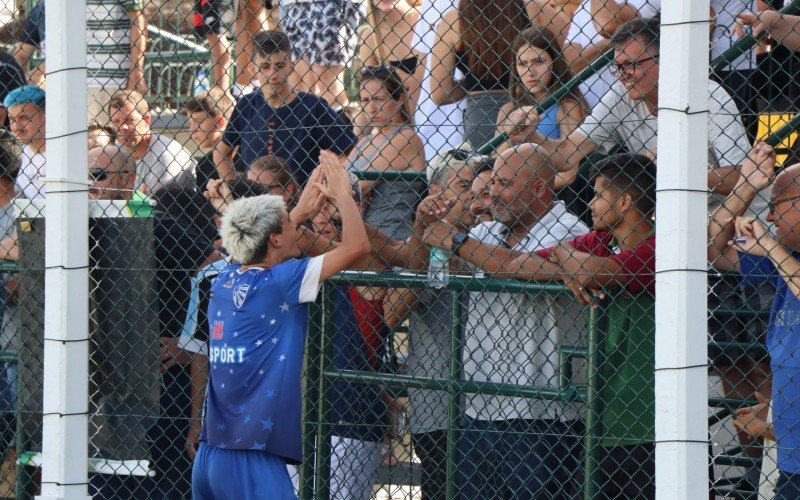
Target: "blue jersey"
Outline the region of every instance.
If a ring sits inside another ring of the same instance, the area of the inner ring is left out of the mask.
[[[201,439],[218,448],[263,450],[297,464],[301,458],[301,370],[308,320],[308,302],[314,301],[318,292],[323,256],[309,259],[291,260],[269,269],[254,267],[242,271],[240,263],[227,267],[214,282],[208,310],[209,326],[209,361],[210,365],[204,429]]]
[[[777,290],[773,300],[767,337],[767,346],[771,361],[772,377],[772,417],[777,439],[777,467],[783,472],[794,474],[800,472],[800,302],[777,272],[769,259],[740,254],[740,266],[746,283],[752,283],[768,279],[774,282]]]

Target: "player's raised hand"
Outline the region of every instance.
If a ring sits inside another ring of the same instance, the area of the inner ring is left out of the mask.
[[[317,182],[316,185],[325,196],[333,200],[337,203],[348,198],[353,199],[353,187],[350,176],[341,163],[338,155],[326,150],[320,151],[320,167],[324,175],[325,183]]]
[[[301,224],[308,220],[313,218],[321,209],[326,199],[325,194],[319,189],[318,185],[323,183],[324,176],[322,167],[317,167],[312,172],[308,179],[305,187],[301,193],[295,206],[290,215],[291,220],[296,224]]]

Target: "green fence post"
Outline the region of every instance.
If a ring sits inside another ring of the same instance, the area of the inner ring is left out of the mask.
[[[586,431],[585,438],[585,457],[584,500],[591,500],[595,498],[599,484],[598,480],[599,466],[599,436],[602,430],[600,415],[602,410],[599,394],[602,363],[603,359],[601,347],[603,334],[603,327],[600,320],[605,316],[603,306],[589,308],[589,326],[587,343],[588,347],[587,360],[586,410],[585,427]]]
[[[460,326],[462,313],[462,306],[460,298],[460,291],[451,289],[451,304],[450,308],[451,320],[450,346],[451,350],[448,387],[449,398],[447,440],[447,463],[446,472],[447,476],[446,493],[446,499],[451,500],[457,499],[458,469],[458,448],[457,444],[459,435],[461,410],[460,405],[462,394],[456,383],[461,377],[461,347],[462,347]]]
[[[305,500],[313,500],[314,494],[315,469],[314,465],[315,457],[315,439],[316,429],[314,423],[318,414],[316,406],[319,399],[320,369],[319,363],[322,353],[320,347],[322,343],[322,307],[319,303],[315,303],[310,306],[306,356],[306,369],[304,395],[303,448],[303,461],[300,468],[300,499]]]
[[[326,374],[332,364],[334,325],[331,287],[336,285],[325,283],[322,288],[322,325],[319,348],[320,355],[319,366],[320,371],[318,399],[317,403],[318,418],[316,440],[316,454],[315,465],[317,476],[316,494],[314,498],[322,500],[328,500],[330,496],[330,486],[331,426],[328,421],[330,414],[331,398],[330,389],[331,383],[330,379]]]

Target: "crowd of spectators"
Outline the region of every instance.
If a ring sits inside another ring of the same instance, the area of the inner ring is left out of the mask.
[[[400,396],[407,396],[411,443],[420,462],[423,498],[446,498],[449,441],[454,434],[459,498],[578,498],[584,486],[585,404],[550,395],[587,382],[582,362],[560,372],[564,352],[587,346],[586,308],[603,304],[608,324],[601,344],[599,498],[653,498],[655,494],[655,209],[660,63],[660,0],[423,0],[196,1],[193,23],[197,37],[209,44],[214,85],[181,103],[192,145],[157,130],[144,70],[147,36],[143,2],[135,0],[87,0],[89,181],[91,199],[127,203],[133,216],[152,216],[160,364],[159,411],[147,429],[148,458],[156,475],[146,479],[92,476],[93,491],[101,497],[166,498],[217,496],[212,461],[219,450],[259,450],[269,462],[268,480],[285,488],[284,473],[297,484],[296,463],[314,458],[300,455],[302,343],[283,339],[282,314],[316,298],[305,278],[313,270],[319,283],[342,269],[382,272],[425,272],[435,255],[444,255],[448,274],[562,283],[570,293],[555,294],[366,286],[330,285],[330,367],[375,373],[394,369],[397,331],[407,328],[405,371],[414,378],[448,379],[456,357],[460,378],[490,388],[488,393],[459,395],[458,433],[449,433],[451,394],[441,389],[411,387],[402,395],[378,383],[334,380],[329,388],[331,497],[370,499],[377,471],[396,432]],[[759,459],[764,437],[777,440],[778,498],[800,498],[797,392],[797,316],[796,167],[788,167],[775,179],[774,149],[756,140],[760,111],[769,109],[753,85],[758,47],[708,76],[709,268],[746,275],[710,280],[710,307],[773,308],[770,322],[709,319],[709,341],[718,347],[708,362],[729,398],[761,401],[736,413],[737,438],[748,456]],[[18,260],[21,246],[12,214],[14,197],[43,204],[46,184],[44,7],[42,0],[29,12],[14,51],[0,54],[0,247],[0,258]],[[800,50],[800,18],[780,15],[762,1],[712,0],[709,58],[719,56],[747,30],[767,31],[769,43]],[[18,351],[16,275],[3,274],[2,351]],[[260,318],[266,336],[247,348],[231,325],[258,330],[237,315],[246,299],[270,304]],[[614,61],[545,109],[540,105],[598,56],[611,49]],[[6,421],[14,411],[16,366],[2,358],[0,412]],[[271,364],[263,381],[237,379],[234,370],[264,375],[238,348],[287,367],[280,375]],[[275,302],[256,289],[274,274],[291,304]],[[357,57],[357,96],[345,93],[344,70]],[[724,346],[765,341],[770,358]],[[251,384],[265,391],[266,402],[239,405]],[[501,133],[505,138],[493,154],[479,155],[473,150]],[[757,487],[759,469],[746,468],[740,486]],[[0,431],[0,456],[14,438]],[[371,249],[354,240],[362,225]],[[419,177],[380,177],[385,172],[417,173]],[[460,352],[452,352],[454,331],[460,332]],[[248,467],[229,473],[246,482]]]

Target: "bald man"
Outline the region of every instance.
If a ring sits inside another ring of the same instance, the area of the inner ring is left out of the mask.
[[[800,499],[800,299],[800,206],[800,165],[794,165],[783,170],[773,182],[775,161],[771,146],[761,143],[755,146],[742,166],[740,178],[734,190],[712,217],[709,226],[709,259],[716,269],[742,272],[744,285],[770,280],[777,289],[772,306],[767,337],[767,345],[772,375],[772,424],[767,423],[768,400],[770,395],[755,394],[763,402],[755,407],[739,409],[734,422],[736,426],[756,437],[766,437],[777,440],[777,466],[780,472],[775,499]],[[760,221],[742,215],[757,193],[771,185],[773,187],[767,220],[775,225],[774,238]]]
[[[144,195],[134,190],[136,170],[135,160],[127,149],[116,145],[109,145],[91,149],[88,156],[89,176],[93,182],[90,188],[90,198],[95,199],[120,200],[130,200],[138,193],[137,197],[144,197]]]
[[[582,450],[579,408],[572,404],[521,397],[485,395],[468,395],[465,407],[465,426],[459,446],[462,457],[461,499],[496,498],[571,498],[579,493]],[[525,144],[503,152],[493,166],[491,192],[493,221],[479,224],[468,232],[462,232],[444,220],[429,227],[423,239],[427,244],[448,250],[474,266],[476,276],[492,275],[504,276],[506,264],[518,257],[568,241],[588,232],[588,228],[559,201],[554,200],[553,187],[555,169],[541,148],[533,144]],[[558,388],[558,347],[583,345],[584,320],[581,310],[571,297],[471,291],[464,337],[463,365],[465,377],[478,382],[487,381],[548,388]]]

